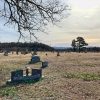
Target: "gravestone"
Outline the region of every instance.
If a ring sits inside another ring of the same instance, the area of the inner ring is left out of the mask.
[[[47,52],[46,55],[47,56],[48,56]]]
[[[29,53],[28,49],[23,49],[21,52],[21,54],[25,55]]]
[[[20,82],[22,80],[23,76],[23,70],[19,70],[11,72],[11,82]]]
[[[4,53],[4,56],[8,56],[8,52],[6,50]]]
[[[28,83],[32,82],[37,81],[42,77],[42,69],[32,69],[32,71],[31,75],[27,74],[27,71],[25,76],[24,74],[23,76],[23,70],[19,70],[11,72],[11,80],[8,80],[7,83],[8,84],[12,83],[10,84],[15,83],[13,84],[17,83],[15,84],[24,83]]]
[[[60,54],[61,53],[57,52],[57,56],[60,56]]]
[[[19,49],[17,49],[16,52],[17,55],[19,55]]]
[[[37,51],[34,51],[32,55],[35,56],[33,55],[37,55]]]
[[[44,62],[42,62],[42,67],[40,68],[44,68],[48,67],[48,62],[46,61]]]
[[[28,63],[33,64],[39,62],[40,62],[40,57],[36,55],[34,56],[32,56],[31,61]]]
[[[32,76],[34,80],[39,80],[42,76],[42,69],[32,69]]]

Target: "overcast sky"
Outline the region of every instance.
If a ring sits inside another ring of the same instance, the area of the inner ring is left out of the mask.
[[[50,24],[47,30],[48,30],[48,34],[45,34],[41,33],[36,35],[39,37],[40,42],[48,44],[54,46],[70,46],[72,39],[74,39],[78,36],[80,36],[84,37],[87,43],[89,43],[89,46],[100,46],[100,0],[72,0],[66,1],[68,0],[62,0],[66,2],[65,3],[70,5],[71,7],[70,15],[64,19],[59,23],[58,24],[59,27],[51,25]],[[3,42],[10,42],[15,41],[15,43],[18,39],[18,34],[16,30],[17,29],[15,29],[8,25],[9,26],[3,26],[4,22],[4,21],[0,19],[0,41]],[[67,14],[67,11],[66,12]]]

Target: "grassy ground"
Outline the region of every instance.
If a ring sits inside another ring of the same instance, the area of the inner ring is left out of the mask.
[[[40,67],[41,65],[40,63],[36,65],[27,65],[30,60],[31,55],[30,54],[24,55],[9,54],[9,56],[3,56],[3,54],[0,54],[0,100],[100,100],[100,54],[98,53],[61,53],[59,57],[56,56],[56,53],[48,53],[48,56],[45,55],[45,53],[38,53],[38,55],[40,55],[42,61],[43,61],[47,60],[49,63],[49,67],[43,70],[43,79],[33,84],[22,84],[14,86],[15,85],[11,86],[5,85],[5,83],[10,77],[10,72],[16,69],[21,69],[25,70],[26,65],[27,66],[30,66],[31,68]]]

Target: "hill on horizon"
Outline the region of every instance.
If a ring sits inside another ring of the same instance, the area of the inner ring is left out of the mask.
[[[31,43],[23,42],[25,43],[19,42],[8,42],[10,43],[6,42],[8,43],[0,43],[0,50],[4,50],[3,51],[5,50],[10,51],[14,51],[18,50],[21,51],[25,50],[32,51],[36,50],[37,51],[50,51],[54,50],[54,48],[49,46],[50,45],[48,45],[41,43],[35,42]]]

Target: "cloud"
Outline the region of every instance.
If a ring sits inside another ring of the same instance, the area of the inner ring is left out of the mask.
[[[40,33],[36,35],[38,36],[41,41],[41,42],[49,44],[67,44],[71,45],[71,40],[77,37],[77,36],[81,36],[85,38],[88,44],[88,41],[90,45],[99,45],[100,43],[100,39],[99,41],[100,35],[100,0],[63,0],[70,5],[72,10],[70,10],[70,16],[69,16],[62,20],[62,22],[58,23],[57,23],[59,27],[53,25],[49,25],[47,30],[46,28],[46,30],[49,34],[48,35],[46,34]],[[6,26],[6,27],[3,26],[4,22],[3,24],[4,21],[1,21],[0,26],[0,37],[2,37],[2,41],[6,40],[9,41],[13,41],[17,40],[18,36],[18,34],[16,30],[11,27]],[[7,38],[4,37],[6,36]],[[67,11],[66,12],[67,14]]]

